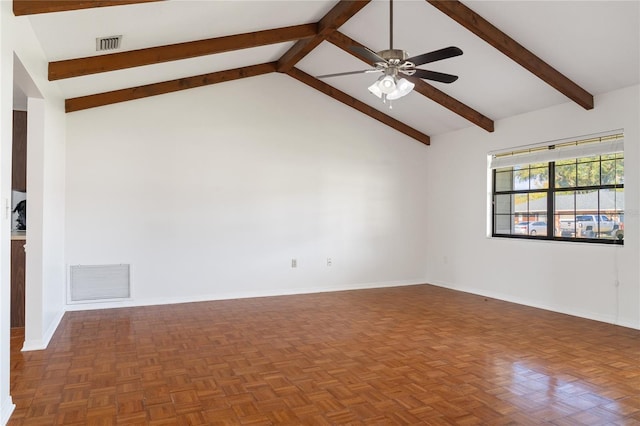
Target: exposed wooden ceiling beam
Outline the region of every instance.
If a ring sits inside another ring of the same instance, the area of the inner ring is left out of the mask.
[[[49,80],[56,80],[153,64],[202,56],[266,45],[291,41],[312,37],[317,34],[318,24],[304,24],[281,28],[227,36],[203,40],[174,44],[97,56],[72,59],[53,62],[49,62]]]
[[[419,93],[429,98],[453,112],[466,119],[472,123],[489,132],[494,132],[494,121],[475,110],[443,92],[430,84],[419,78],[415,77],[407,76],[408,79],[415,84],[414,90]]]
[[[387,125],[404,134],[413,138],[426,145],[430,145],[430,137],[387,115],[364,103],[333,87],[311,76],[296,68],[291,68],[286,74],[307,85],[369,116]]]
[[[141,3],[160,1],[162,0],[13,0],[13,12],[15,16],[67,11],[92,8],[114,6]]]
[[[593,109],[594,105],[593,95],[588,92],[545,62],[459,1],[427,0],[432,5],[481,38],[544,81],[587,110]]]
[[[314,49],[332,33],[345,23],[360,10],[369,3],[370,0],[341,0],[338,4],[331,9],[318,23],[318,32],[314,37],[299,41],[282,56],[278,61],[278,72],[286,72],[294,67],[297,63]]]
[[[68,99],[65,102],[65,108],[66,112],[71,112],[122,102],[169,93],[218,83],[270,73],[276,71],[276,62],[271,62],[257,65],[233,69],[196,76],[113,91]]]
[[[478,126],[489,132],[494,132],[494,121],[461,102],[443,92],[421,79],[417,78],[406,77],[415,84],[414,90],[418,92]],[[365,47],[360,43],[337,31],[327,38],[331,43],[372,66],[365,57],[350,49],[350,47],[355,46]]]

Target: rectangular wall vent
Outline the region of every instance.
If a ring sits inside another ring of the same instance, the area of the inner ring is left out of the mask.
[[[101,301],[108,301],[126,299],[130,298],[130,265],[126,264],[116,264],[114,265],[72,265],[70,268],[69,303],[83,303]]]
[[[122,35],[115,35],[117,36],[112,36],[96,38],[96,51],[103,51],[119,49],[121,44]]]

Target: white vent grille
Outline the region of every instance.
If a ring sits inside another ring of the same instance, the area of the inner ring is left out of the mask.
[[[121,44],[122,35],[115,36],[111,36],[107,37],[96,38],[96,51],[103,51],[119,49]]]
[[[76,303],[115,300],[126,299],[130,298],[130,265],[126,264],[117,264],[115,265],[72,265],[70,268],[70,278],[69,303]]]

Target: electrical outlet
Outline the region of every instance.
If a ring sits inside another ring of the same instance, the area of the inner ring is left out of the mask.
[[[291,262],[291,268],[296,268],[297,266],[297,261],[296,259],[292,259]]]
[[[329,258],[327,258],[327,266],[332,266],[332,260],[329,256]]]

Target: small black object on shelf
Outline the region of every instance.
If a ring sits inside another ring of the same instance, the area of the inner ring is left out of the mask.
[[[26,230],[26,200],[21,200],[23,201],[18,202],[16,206],[13,211],[13,213],[17,213],[18,216],[16,220],[17,225],[16,229],[19,230]]]

